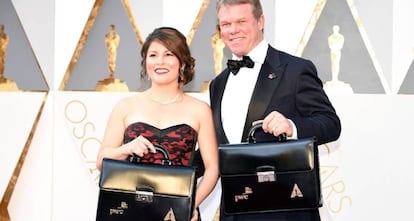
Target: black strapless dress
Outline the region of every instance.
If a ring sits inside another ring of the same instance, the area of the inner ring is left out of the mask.
[[[148,139],[152,143],[161,145],[165,149],[168,151],[173,165],[186,166],[192,165],[197,139],[197,131],[187,124],[180,124],[161,129],[146,123],[140,122],[130,124],[125,130],[123,142],[124,144],[129,142],[141,135]],[[141,160],[142,163],[161,164],[161,160],[165,157],[160,153],[150,153],[145,155]]]

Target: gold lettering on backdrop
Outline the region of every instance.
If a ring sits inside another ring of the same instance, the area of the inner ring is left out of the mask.
[[[88,170],[91,175],[93,180],[96,182],[99,180],[99,171],[96,167],[96,155],[99,148],[101,144],[101,140],[92,134],[96,133],[95,132],[95,125],[93,122],[87,121],[88,114],[88,110],[86,105],[82,101],[78,100],[71,100],[66,104],[65,109],[65,119],[73,125],[72,130],[72,135],[74,139],[80,142],[79,150],[82,158],[86,164]]]
[[[97,91],[129,91],[127,84],[123,81],[114,77],[116,64],[117,54],[117,50],[120,42],[120,38],[119,34],[116,33],[114,24],[110,24],[109,27],[109,31],[110,32],[105,35],[105,45],[107,48],[108,63],[109,73],[109,78],[107,78],[101,81],[98,81],[96,88]]]
[[[96,164],[96,160],[87,160],[86,162],[88,169],[89,173],[92,175],[92,179],[95,181],[98,181],[99,180],[100,172],[95,166]]]
[[[327,151],[328,156],[329,155],[331,151],[329,145],[327,144],[323,144],[323,148],[324,146]]]
[[[95,143],[96,148],[97,147],[100,147],[101,143],[101,141],[95,137],[88,137],[84,139],[81,144],[81,152],[83,157],[88,158],[87,154],[88,155],[85,151],[86,150],[85,146],[87,146],[86,144],[90,142]]]
[[[329,210],[329,212],[338,214],[347,207],[352,206],[352,197],[346,194],[346,185],[344,179],[338,179],[340,180],[335,179],[335,175],[338,174],[339,166],[322,166],[320,172],[321,170],[322,185],[322,189],[324,192],[324,199]]]
[[[293,188],[291,194],[290,198],[294,198],[298,197],[299,198],[303,198],[303,194],[296,183],[295,183]]]
[[[4,75],[7,48],[9,43],[9,37],[5,32],[5,26],[2,24],[0,24],[0,91],[17,91],[19,90],[16,83],[12,80],[5,78]]]
[[[175,215],[172,208],[170,208],[168,212],[164,218],[163,220],[166,221],[176,221]]]
[[[352,206],[352,198],[349,196],[342,196],[344,197],[340,197],[339,200],[338,205],[334,206],[334,203],[331,201],[328,202],[328,207],[330,212],[331,211],[333,213],[340,213],[342,211],[344,204],[349,204],[347,205]]]
[[[84,124],[82,128],[84,129],[82,131],[81,129],[80,135],[77,135],[76,130],[78,128],[73,128],[73,135],[78,139],[82,139],[85,135],[88,125],[90,129],[91,127],[92,129],[90,130],[94,131],[95,129],[95,127],[93,123],[92,122],[88,122]]]
[[[339,194],[344,192],[346,188],[344,183],[345,182],[341,180],[336,182],[335,182],[329,185],[323,187],[323,189],[328,189],[329,192],[328,193],[326,196],[326,198],[330,198],[332,194]]]
[[[77,124],[83,122],[86,118],[87,114],[87,110],[86,105],[82,102],[78,100],[72,100],[67,103],[65,107],[65,118],[70,122],[74,124]],[[73,114],[72,110],[78,110],[80,109],[83,113],[79,116],[83,116],[81,117],[71,115]],[[80,105],[80,107],[75,106],[77,105]]]

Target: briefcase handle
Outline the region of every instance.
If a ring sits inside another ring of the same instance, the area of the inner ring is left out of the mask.
[[[170,157],[168,151],[163,147],[159,144],[153,144],[155,148],[156,152],[161,152],[164,158],[162,161],[162,165],[172,165],[172,160],[171,162]],[[141,157],[140,157],[135,154],[134,155],[130,157],[129,161],[132,163],[140,163],[141,161]]]
[[[263,123],[259,123],[254,125],[250,128],[248,135],[248,137],[247,139],[248,143],[256,143],[256,138],[255,134],[258,130],[262,130]],[[285,133],[283,133],[279,135],[275,138],[276,143],[277,142],[285,142],[287,139],[287,134]]]

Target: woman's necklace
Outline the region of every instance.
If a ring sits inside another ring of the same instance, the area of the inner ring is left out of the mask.
[[[169,100],[163,101],[160,100],[153,97],[152,96],[151,92],[149,95],[150,100],[157,103],[164,105],[170,104],[178,102],[181,98],[181,93],[177,93],[177,95],[173,98]]]

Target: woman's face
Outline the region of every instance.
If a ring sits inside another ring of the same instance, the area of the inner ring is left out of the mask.
[[[180,66],[178,58],[170,51],[159,41],[155,40],[150,45],[146,57],[146,67],[147,73],[151,80],[153,84],[168,84],[173,82],[178,84],[179,70],[179,66]]]

